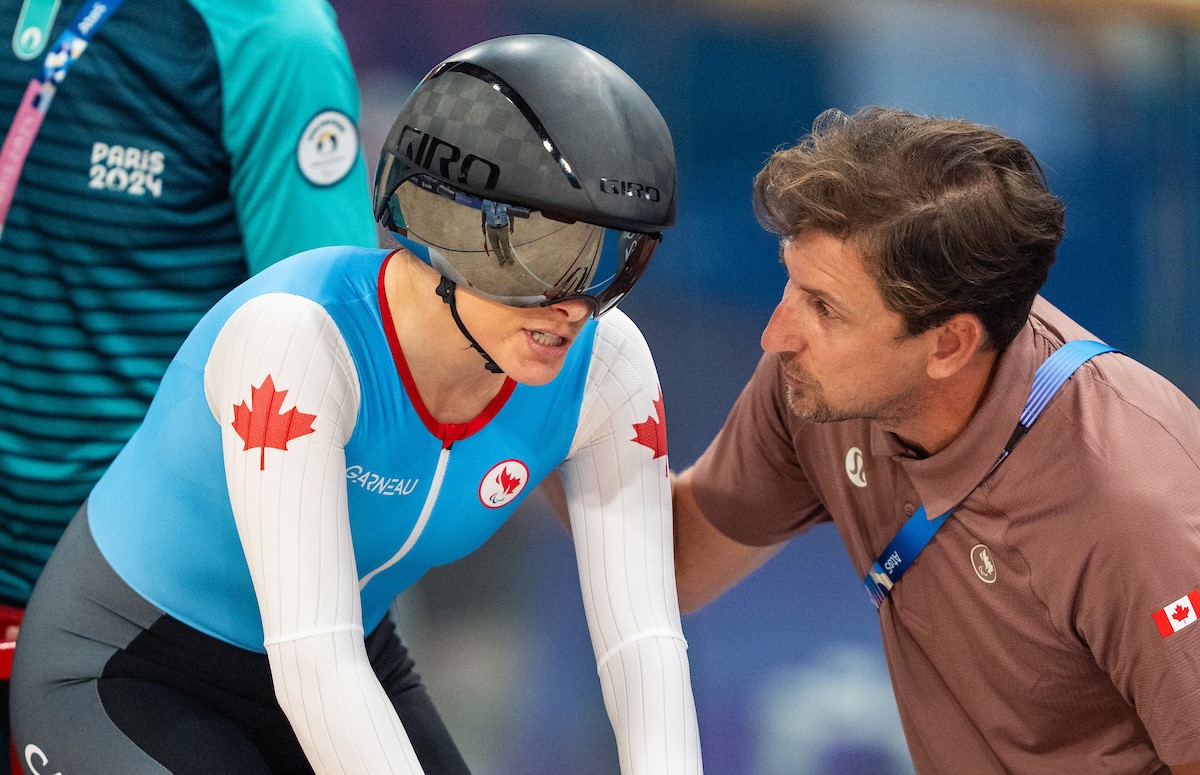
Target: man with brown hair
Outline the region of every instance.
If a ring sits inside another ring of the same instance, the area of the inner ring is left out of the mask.
[[[798,145],[775,153],[755,180],[754,204],[761,223],[779,238],[789,283],[761,338],[765,355],[715,441],[674,483],[678,585],[684,610],[699,608],[776,553],[786,541],[818,522],[833,521],[875,603],[899,708],[914,761],[919,773],[1200,774],[1200,626],[1194,626],[1200,601],[1200,410],[1163,377],[1106,346],[1039,296],[1063,231],[1063,204],[1049,192],[1037,161],[1024,145],[986,126],[869,107],[849,116],[829,110]]]

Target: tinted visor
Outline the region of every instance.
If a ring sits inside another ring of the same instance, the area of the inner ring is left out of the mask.
[[[427,260],[439,272],[484,297],[511,306],[541,306],[572,299],[589,300],[597,316],[614,307],[641,277],[662,235],[621,231],[587,223],[556,218],[544,212],[477,198],[455,190],[424,174],[415,174],[401,182],[388,199],[384,224],[428,248]]]

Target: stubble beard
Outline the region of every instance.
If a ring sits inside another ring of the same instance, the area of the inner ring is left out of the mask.
[[[870,401],[843,407],[835,407],[828,400],[820,383],[797,367],[789,358],[782,362],[782,367],[787,380],[786,399],[789,410],[798,418],[809,423],[826,423],[857,419],[864,419],[888,426],[898,426],[907,418],[912,416],[916,402],[914,391],[908,389]]]
[[[807,422],[816,423],[825,423],[848,419],[837,412],[826,401],[819,385],[807,385],[803,390],[789,384],[786,389],[786,399],[789,410],[798,418]]]

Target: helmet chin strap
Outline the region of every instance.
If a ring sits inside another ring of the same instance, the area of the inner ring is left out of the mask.
[[[503,374],[502,370],[485,350],[481,346],[469,332],[463,323],[457,311],[455,296],[456,284],[447,277],[443,275],[436,292],[449,307],[455,324],[470,344],[485,360],[485,369],[491,373]]]

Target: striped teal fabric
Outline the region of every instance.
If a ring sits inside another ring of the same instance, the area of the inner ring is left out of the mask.
[[[126,0],[70,71],[29,154],[0,243],[0,601],[23,605],[55,541],[100,475],[139,423],[167,365],[190,328],[220,297],[254,270],[306,248],[334,244],[373,245],[375,238],[361,153],[337,181],[316,180],[296,160],[312,118],[327,111],[357,122],[358,92],[332,12],[322,0]],[[43,55],[23,62],[7,44],[0,52],[0,126],[8,127],[26,85],[41,67]],[[56,37],[83,3],[63,0],[50,38]],[[0,27],[13,30],[21,2],[0,0]]]

